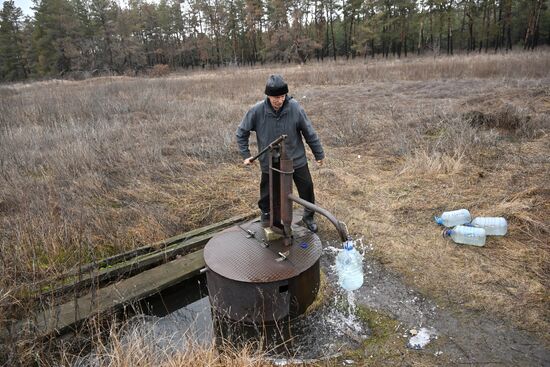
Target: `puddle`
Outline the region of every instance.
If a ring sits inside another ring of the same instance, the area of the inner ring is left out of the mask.
[[[316,310],[286,322],[280,322],[276,325],[246,325],[240,324],[224,325],[223,331],[225,337],[228,330],[237,335],[240,341],[257,342],[261,341],[268,358],[275,365],[284,365],[300,363],[311,363],[339,356],[343,351],[360,347],[362,342],[368,337],[368,329],[355,315],[356,302],[354,293],[337,290],[332,299],[327,301]],[[186,291],[186,295],[192,302],[172,312],[160,312],[161,316],[140,314],[128,319],[116,347],[133,347],[146,343],[147,350],[158,355],[159,361],[171,355],[184,352],[189,346],[199,344],[208,348],[220,340],[219,323],[212,318],[212,311],[208,297],[202,292],[197,292],[202,298],[197,298]],[[77,361],[74,366],[82,367],[98,365],[101,357],[92,353]],[[162,310],[158,305],[166,303],[154,299],[153,304],[145,303],[145,310]],[[172,298],[177,289],[172,289],[169,295],[160,298],[164,300]],[[195,282],[201,290],[205,289],[203,281]],[[183,286],[188,290],[189,284]]]

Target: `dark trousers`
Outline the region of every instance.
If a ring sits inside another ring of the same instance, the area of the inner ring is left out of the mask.
[[[315,200],[313,183],[307,163],[306,165],[294,170],[293,176],[293,180],[297,188],[300,198],[315,204]],[[267,213],[270,211],[269,198],[269,173],[262,172],[260,187],[260,199],[258,202],[258,206],[263,213]],[[314,212],[304,209],[304,217],[313,217]]]

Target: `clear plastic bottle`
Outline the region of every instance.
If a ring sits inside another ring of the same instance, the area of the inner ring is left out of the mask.
[[[501,217],[476,217],[471,223],[472,226],[485,229],[487,235],[504,236],[507,232],[507,222],[505,218]]]
[[[471,215],[467,209],[460,209],[458,210],[450,211],[442,213],[440,217],[435,216],[435,220],[437,224],[442,225],[449,228],[459,225],[463,224],[470,223],[471,219]]]
[[[459,225],[452,229],[448,229],[443,232],[444,237],[451,237],[455,243],[471,245],[476,246],[484,246],[486,238],[486,234],[485,229],[476,227],[466,226]]]
[[[343,250],[339,252],[336,258],[336,268],[339,280],[339,285],[344,289],[348,291],[352,291],[361,287],[363,283],[363,272],[362,255],[355,249],[353,241],[346,241],[343,245]]]

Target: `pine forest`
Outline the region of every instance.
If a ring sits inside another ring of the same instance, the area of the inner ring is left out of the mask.
[[[35,0],[33,16],[25,16],[12,0],[6,0],[0,12],[0,81],[13,81],[34,78],[62,77],[75,78],[98,75],[138,75],[155,70],[159,72],[187,68],[211,68],[269,63],[303,63],[314,61],[360,58],[402,58],[426,54],[440,56],[462,53],[491,53],[522,49],[531,50],[550,43],[550,14],[548,1],[542,0],[227,0],[161,0],[157,2],[130,0],[122,5],[114,0]]]

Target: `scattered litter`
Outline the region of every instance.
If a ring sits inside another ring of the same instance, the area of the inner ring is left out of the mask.
[[[341,250],[333,246],[329,246],[331,245],[327,246],[323,249],[324,252],[331,253],[337,253],[341,251]]]
[[[439,356],[443,354],[443,352],[441,351],[436,351],[434,354],[435,356]]]
[[[411,336],[414,336],[418,334],[418,331],[415,329],[411,329],[409,332]]]
[[[410,338],[407,346],[412,349],[418,349],[416,350],[422,349],[430,342],[432,335],[436,335],[432,332],[426,328],[421,328],[416,335],[415,335]]]
[[[328,355],[321,358],[313,359],[288,358],[280,358],[266,357],[266,360],[271,362],[275,366],[285,366],[306,365],[317,364],[320,362],[328,360],[332,360],[336,358],[341,357],[342,353],[339,352],[334,354]]]
[[[395,327],[395,331],[397,331],[401,326],[402,325],[401,322]]]
[[[348,360],[344,360],[343,363],[345,365],[353,365],[355,362],[353,360],[347,359]]]

